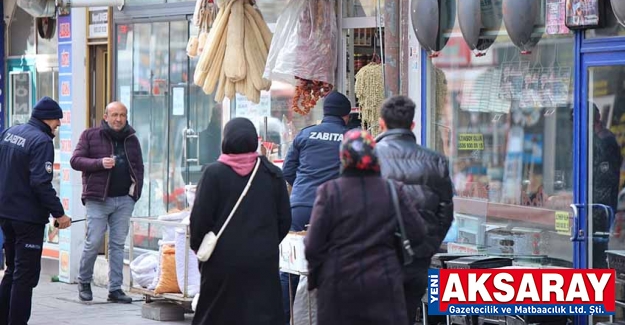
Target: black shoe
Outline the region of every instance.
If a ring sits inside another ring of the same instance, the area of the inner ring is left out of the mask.
[[[108,296],[108,301],[118,303],[125,303],[127,304],[132,302],[132,298],[128,296],[120,289],[108,293],[110,294]]]
[[[93,296],[90,283],[79,283],[78,286],[79,295],[79,299],[82,301],[91,301],[93,300]]]

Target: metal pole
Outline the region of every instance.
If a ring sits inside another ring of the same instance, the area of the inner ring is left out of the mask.
[[[400,88],[399,67],[400,69],[399,60],[400,49],[399,42],[400,31],[399,14],[399,0],[386,0],[384,6],[384,38],[385,68],[384,75],[389,97],[399,94]]]

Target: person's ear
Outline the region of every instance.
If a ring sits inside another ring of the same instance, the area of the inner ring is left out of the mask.
[[[411,123],[410,129],[413,130],[414,130],[415,125],[416,125],[414,121]]]
[[[380,117],[378,122],[380,131],[383,132],[387,131],[387,127],[385,121],[381,118]]]

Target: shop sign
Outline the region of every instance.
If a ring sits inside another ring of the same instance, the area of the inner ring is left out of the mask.
[[[93,7],[89,9],[89,31],[88,38],[107,38],[109,33],[108,30],[108,25],[109,20],[107,7]]]
[[[31,81],[30,72],[26,71],[27,72],[14,72],[10,73],[11,80],[12,102],[13,115],[29,115],[30,113],[32,104],[31,99]]]
[[[458,139],[458,150],[464,150],[468,151],[479,150],[484,150],[484,142],[482,134],[459,134]]]
[[[565,22],[566,18],[566,0],[547,0],[546,7],[546,33],[550,35],[564,34],[568,34],[569,30],[566,26]]]
[[[603,0],[601,3],[597,0],[566,0],[566,26],[572,29],[595,28],[601,27],[602,23],[601,14],[602,9],[599,5],[603,5]]]
[[[569,235],[571,235],[570,230],[570,220],[569,213],[565,211],[556,211],[555,214],[555,229],[558,234]]]

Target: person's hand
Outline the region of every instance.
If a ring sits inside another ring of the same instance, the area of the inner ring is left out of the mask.
[[[115,159],[113,158],[107,157],[102,159],[102,164],[105,169],[110,169],[114,167],[115,165]]]
[[[56,218],[55,223],[55,227],[59,228],[60,229],[65,229],[71,226],[71,218],[65,215],[61,216],[63,217]]]

